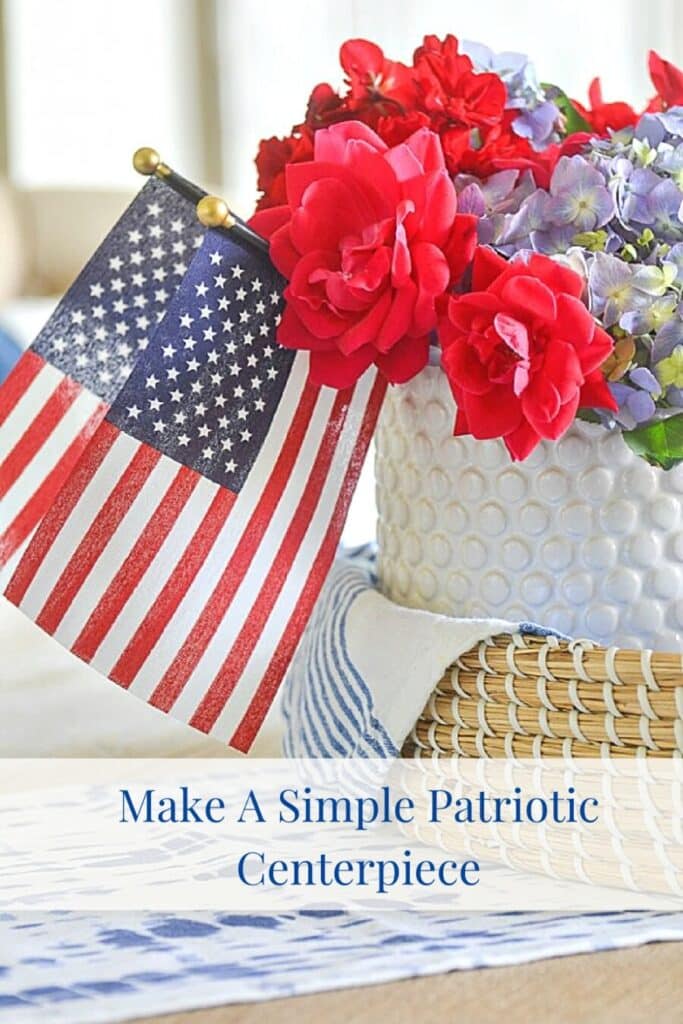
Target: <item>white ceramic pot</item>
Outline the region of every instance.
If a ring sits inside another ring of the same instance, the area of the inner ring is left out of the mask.
[[[376,466],[378,510],[379,574],[382,590],[397,603],[458,616],[493,616],[545,624],[571,635],[590,638],[602,644],[670,650],[683,649],[683,465],[667,472],[650,466],[630,451],[620,434],[578,421],[558,443],[542,443],[524,463],[512,463],[502,442],[452,437],[455,407],[444,373],[431,365],[409,384],[389,389],[378,427]]]

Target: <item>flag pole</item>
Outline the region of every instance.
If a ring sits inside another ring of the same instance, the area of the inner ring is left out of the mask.
[[[142,147],[133,154],[133,165],[135,170],[145,176],[155,176],[196,206],[198,218],[204,226],[228,231],[236,240],[260,251],[267,253],[269,249],[268,241],[250,228],[239,218],[231,212],[227,204],[221,199],[215,196],[209,196],[204,190],[175,171],[162,161],[157,151],[149,147]]]

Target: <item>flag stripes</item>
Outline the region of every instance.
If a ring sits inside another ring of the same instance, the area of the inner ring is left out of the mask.
[[[0,465],[0,566],[6,565],[34,530],[79,458],[106,412],[107,406],[85,389],[30,350],[23,355],[3,386],[0,437],[5,455]]]
[[[340,393],[307,384],[307,356],[299,354],[295,362],[268,435],[247,481],[237,496],[104,421],[55,505],[43,521],[7,590],[7,596],[70,649],[134,693],[200,729],[248,749],[278,687],[332,559],[355,481],[373,430],[384,389],[372,371],[354,388]]]

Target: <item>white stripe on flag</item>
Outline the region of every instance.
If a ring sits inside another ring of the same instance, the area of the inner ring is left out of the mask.
[[[70,561],[94,517],[92,510],[99,510],[115,487],[139,447],[139,442],[127,435],[120,434],[85,489],[32,580],[20,605],[22,611],[35,620],[52,591],[62,572]]]
[[[161,457],[154,467],[133,501],[121,522],[109,540],[54,634],[55,638],[68,648],[74,644],[91,613],[103,596],[108,585],[120,568],[141,530],[140,523],[148,521],[166,490],[181,468],[173,460]]]
[[[186,549],[208,510],[220,486],[202,477],[175,522],[173,526],[140,582],[104,638],[90,664],[108,676],[142,621],[155,603],[168,578],[179,560],[179,555]],[[124,556],[130,551],[137,540],[138,531],[126,540]],[[178,470],[178,464],[162,455],[162,461],[167,461]],[[102,591],[107,588],[108,580],[102,580]],[[155,515],[155,508],[150,508],[150,516]]]
[[[340,490],[340,483],[355,452],[355,446],[375,376],[374,372],[367,372],[356,386],[340,439],[337,444],[325,483],[320,492],[314,513],[288,573],[287,578],[241,677],[236,687],[209,734],[221,739],[229,739],[242,717],[255,693],[253,680],[260,680],[265,672],[301,594],[302,587],[317,554],[331,519]],[[248,613],[258,592],[258,580],[252,580],[250,587],[242,596],[242,606]],[[207,689],[207,680],[214,678],[231,647],[223,646],[220,663],[206,669],[203,679],[203,690]],[[272,547],[264,555],[272,557]]]
[[[48,363],[45,363],[30,384],[0,427],[0,447],[3,459],[10,452],[26,431],[33,423],[38,413],[59,385],[65,378],[65,374]]]
[[[101,404],[96,397],[84,389],[64,414],[59,422],[34,455],[0,502],[0,532],[4,531],[27,504],[71,444],[78,436]],[[36,414],[35,407],[31,419],[35,419]],[[42,371],[38,379],[46,372]],[[2,442],[4,451],[4,436]]]

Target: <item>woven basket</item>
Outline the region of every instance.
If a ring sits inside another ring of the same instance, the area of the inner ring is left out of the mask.
[[[402,750],[405,757],[571,757],[638,756],[671,757],[683,754],[683,657],[677,654],[600,647],[588,641],[563,642],[553,637],[541,638],[527,634],[500,635],[479,644],[450,667],[439,682]]]

